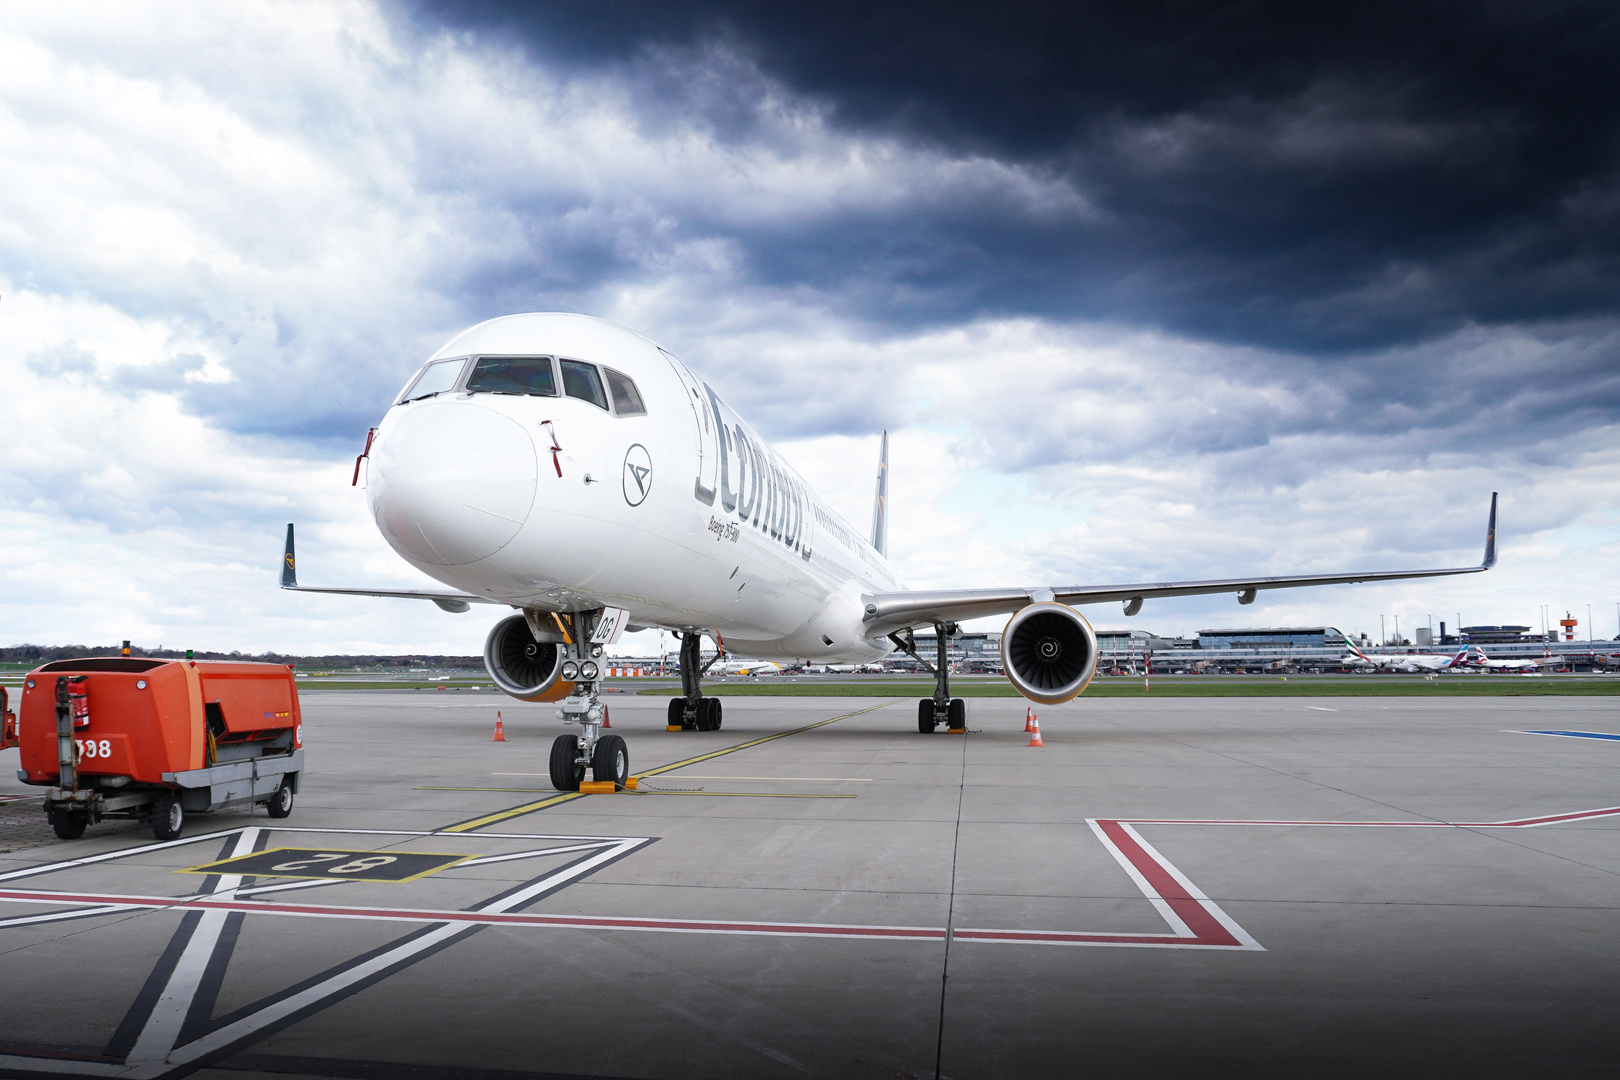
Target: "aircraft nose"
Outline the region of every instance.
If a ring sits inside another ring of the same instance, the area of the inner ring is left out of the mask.
[[[521,530],[532,505],[538,476],[534,444],[523,426],[496,411],[466,403],[429,401],[409,406],[384,432],[372,449],[368,488],[374,519],[389,544],[409,561],[442,566],[464,565],[490,556],[507,544]]]

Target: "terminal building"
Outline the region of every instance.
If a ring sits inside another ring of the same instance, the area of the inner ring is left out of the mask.
[[[1278,628],[1206,629],[1198,631],[1198,649],[1220,649],[1251,648],[1268,649],[1343,648],[1345,635],[1333,627]]]

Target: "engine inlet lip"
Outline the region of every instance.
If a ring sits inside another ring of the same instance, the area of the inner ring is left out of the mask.
[[[1082,615],[1072,607],[1054,602],[1030,604],[1013,615],[1003,632],[1001,644],[1003,667],[1008,679],[1023,696],[1044,704],[1055,704],[1070,700],[1084,690],[1095,673],[1098,651],[1095,633]]]

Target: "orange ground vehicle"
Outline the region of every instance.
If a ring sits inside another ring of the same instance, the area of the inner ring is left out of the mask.
[[[48,787],[45,808],[58,837],[76,839],[88,824],[112,815],[149,820],[159,840],[178,839],[186,814],[265,803],[274,818],[289,815],[303,766],[301,717],[292,671],[273,664],[98,657],[51,662],[27,674],[18,710],[22,782]]]

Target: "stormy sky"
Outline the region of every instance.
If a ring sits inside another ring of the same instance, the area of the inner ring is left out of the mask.
[[[273,586],[282,523],[300,522],[302,575],[313,584],[420,583],[378,538],[348,477],[365,432],[421,359],[467,324],[518,310],[582,310],[641,330],[701,372],[862,531],[879,431],[892,432],[891,555],[913,586],[1071,583],[1458,564],[1477,560],[1490,491],[1502,491],[1502,565],[1484,579],[1274,595],[1244,609],[1229,598],[1151,602],[1135,620],[1095,607],[1094,624],[1181,633],[1209,626],[1322,624],[1378,633],[1380,620],[1540,624],[1542,604],[1615,636],[1620,570],[1620,169],[1620,15],[1604,4],[824,4],[560,3],[19,4],[0,10],[0,360],[9,397],[0,461],[5,642],[110,641],[231,649],[477,652],[490,619],[396,602],[281,595]]]

